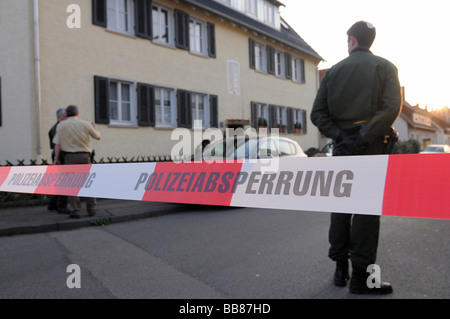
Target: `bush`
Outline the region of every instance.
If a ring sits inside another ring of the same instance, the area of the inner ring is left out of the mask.
[[[413,139],[409,139],[408,141],[401,141],[397,142],[393,150],[393,154],[416,154],[420,152],[420,144],[417,140]]]

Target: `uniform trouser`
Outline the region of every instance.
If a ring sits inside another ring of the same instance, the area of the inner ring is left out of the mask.
[[[80,164],[89,164],[91,163],[90,158],[90,153],[85,152],[87,153],[66,153],[65,156],[65,164],[67,165]],[[81,202],[79,197],[70,197],[70,201],[74,210],[76,213],[80,211],[81,211]],[[86,207],[88,212],[90,212],[95,211],[96,207],[96,198],[86,198]]]
[[[329,251],[329,257],[334,261],[340,261],[350,259],[352,263],[353,267],[362,268],[365,270],[368,265],[375,263],[376,259],[379,235],[380,223],[380,216],[336,213],[331,213],[331,223],[329,231],[329,241],[331,245]]]

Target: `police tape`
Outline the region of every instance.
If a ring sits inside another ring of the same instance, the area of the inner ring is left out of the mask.
[[[324,212],[355,213],[366,215],[383,215],[440,219],[450,219],[450,155],[446,154],[394,155],[300,158],[284,158],[265,160],[202,163],[193,162],[131,163],[79,165],[58,165],[44,166],[0,167],[0,191],[5,192],[57,195],[194,204]]]

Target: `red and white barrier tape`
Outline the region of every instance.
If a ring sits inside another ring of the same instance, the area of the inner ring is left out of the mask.
[[[424,154],[420,155],[394,155],[304,158],[284,158],[268,161],[209,163],[143,163],[10,167],[0,167],[0,191],[7,192],[43,194],[163,202],[263,208],[397,216],[442,219],[450,219],[450,154]]]

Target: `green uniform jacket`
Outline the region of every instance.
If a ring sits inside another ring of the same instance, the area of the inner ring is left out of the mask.
[[[370,145],[377,141],[382,140],[402,110],[402,97],[397,68],[390,62],[373,54],[370,50],[364,47],[356,47],[347,58],[331,68],[326,74],[321,83],[311,114],[311,120],[318,128],[322,134],[337,141],[342,131],[351,130],[365,124],[365,130],[361,133],[363,141]]]

